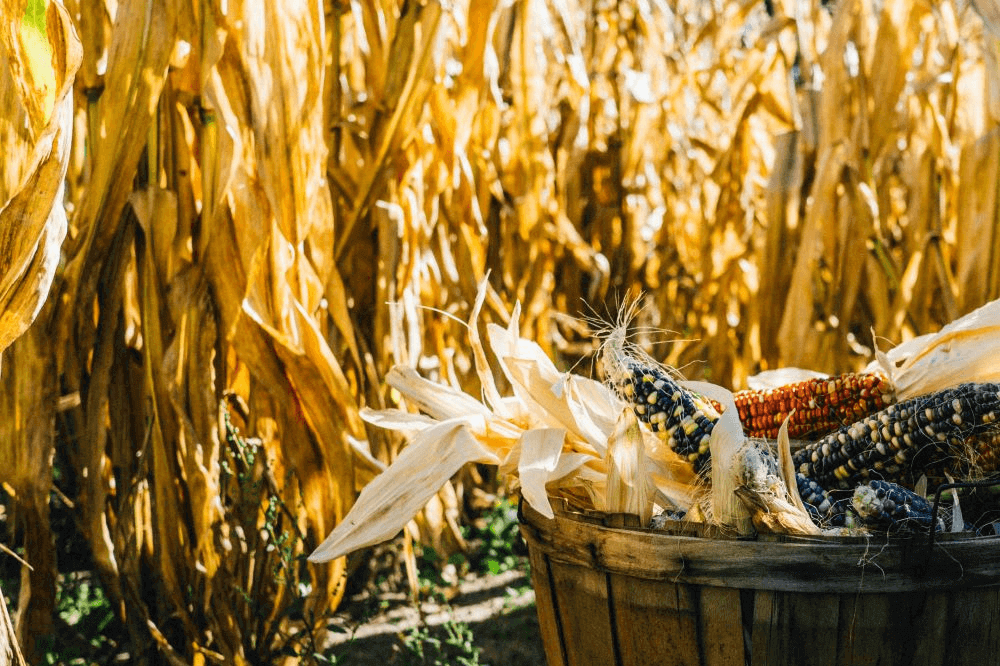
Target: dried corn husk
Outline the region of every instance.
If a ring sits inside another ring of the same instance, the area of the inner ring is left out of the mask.
[[[0,23],[0,146],[4,147],[0,168],[0,351],[6,356],[0,400],[0,477],[18,505],[9,532],[24,531],[23,556],[34,565],[25,569],[21,578],[17,618],[19,636],[15,636],[5,605],[0,619],[0,663],[24,663],[17,640],[26,645],[31,662],[42,658],[34,639],[52,632],[56,601],[56,559],[49,528],[49,498],[55,442],[52,414],[58,383],[52,362],[52,338],[42,324],[31,327],[37,317],[44,323],[43,308],[57,272],[68,225],[64,203],[64,187],[70,158],[74,126],[74,83],[83,53],[69,13],[58,1],[47,4],[47,39],[22,22],[24,6],[8,2],[0,6],[0,14],[14,16]]]
[[[608,443],[606,462],[608,468],[606,510],[612,513],[626,513],[639,516],[642,525],[649,524],[653,509],[653,503],[646,463],[645,447],[639,422],[632,409],[625,409],[621,414]]]
[[[702,394],[721,403],[725,409],[712,431],[710,446],[711,450],[712,514],[714,522],[735,530],[739,534],[746,534],[750,532],[750,513],[734,492],[741,483],[743,475],[742,468],[742,453],[745,449],[747,442],[731,392],[706,382],[685,382],[685,387]]]
[[[327,561],[362,547],[389,539],[397,533],[466,462],[498,463],[496,456],[482,446],[472,431],[485,431],[485,420],[474,416],[466,420],[454,419],[441,422],[422,431],[389,468],[364,488],[352,510],[334,531],[310,556],[311,561]]]
[[[51,98],[53,91],[29,78],[10,77],[8,65],[15,71],[31,72],[35,67],[24,52],[21,22],[6,22],[0,33],[0,108],[6,121],[0,130],[4,152],[4,164],[0,166],[0,351],[4,350],[25,331],[38,314],[50,289],[60,257],[60,249],[67,232],[66,212],[62,205],[65,175],[68,167],[73,127],[73,80],[82,58],[81,46],[66,10],[57,1],[49,5],[48,17],[53,68],[48,74],[55,88],[54,105]]]
[[[770,452],[759,449],[752,443],[741,449],[739,458],[742,471],[742,484],[733,491],[749,512],[754,526],[759,533],[817,535],[822,532],[813,522],[806,510],[799,495],[792,466],[788,434],[788,418],[779,429],[777,470],[770,469],[774,459],[768,460]]]
[[[945,326],[937,333],[920,336],[903,343],[885,352],[877,352],[877,358],[868,366],[870,371],[882,370],[888,375],[896,389],[897,399],[902,400],[928,394],[967,382],[1000,382],[1000,300],[994,300]]]

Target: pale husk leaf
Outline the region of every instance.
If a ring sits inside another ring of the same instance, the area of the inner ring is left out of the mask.
[[[520,441],[520,453],[517,469],[521,493],[525,501],[547,518],[555,517],[549,501],[546,486],[551,479],[557,478],[554,473],[560,460],[566,433],[565,430],[554,428],[536,428],[525,432]]]
[[[469,462],[498,463],[496,457],[482,447],[470,433],[464,420],[452,420],[443,422],[418,434],[388,469],[366,486],[347,515],[309,557],[311,562],[323,562],[338,558],[357,549],[376,544],[391,538],[401,530],[406,524],[463,465]]]
[[[739,535],[751,532],[750,513],[734,492],[742,483],[741,459],[740,454],[744,447],[746,440],[732,394],[728,390],[707,382],[691,381],[684,383],[685,388],[700,393],[721,403],[725,409],[713,428],[710,441],[711,459],[711,478],[712,518],[713,522],[734,529]]]
[[[621,412],[618,422],[608,441],[606,457],[607,471],[606,505],[604,510],[610,513],[626,513],[638,516],[642,525],[648,525],[652,515],[653,501],[646,459],[644,440],[635,414],[631,408],[625,408]]]
[[[881,369],[892,381],[898,399],[902,400],[931,393],[966,382],[996,382],[1000,380],[1000,299],[985,305],[945,326],[937,333],[918,337],[892,348],[868,367],[872,371]]]

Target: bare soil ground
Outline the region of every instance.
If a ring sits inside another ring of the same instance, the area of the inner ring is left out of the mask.
[[[335,621],[344,632],[335,634],[332,643],[338,666],[356,666],[402,664],[407,663],[402,648],[403,637],[415,629],[425,629],[434,635],[450,620],[467,624],[474,635],[473,644],[480,649],[479,663],[484,666],[544,666],[545,662],[530,581],[523,572],[510,571],[499,574],[468,578],[458,585],[454,596],[446,603],[427,601],[415,606],[402,594],[384,594],[374,597],[351,599],[342,606]]]

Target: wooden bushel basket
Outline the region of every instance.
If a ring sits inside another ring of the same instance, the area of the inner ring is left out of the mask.
[[[576,513],[555,502],[556,518],[547,520],[523,502],[520,528],[528,545],[540,627],[549,666],[755,665],[826,666],[858,664],[942,666],[1000,664],[1000,537],[965,537],[939,534],[931,546],[926,535],[905,539],[828,537],[740,540],[701,536],[680,522],[674,532],[655,531],[627,526],[630,517]]]

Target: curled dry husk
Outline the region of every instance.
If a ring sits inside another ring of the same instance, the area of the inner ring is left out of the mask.
[[[409,367],[395,367],[386,379],[420,415],[397,409],[361,412],[370,424],[411,434],[412,439],[401,455],[363,490],[349,513],[308,559],[315,562],[327,561],[388,539],[398,532],[463,464],[470,462],[493,464],[518,487],[524,500],[545,517],[554,516],[549,497],[562,496],[575,505],[604,512],[635,514],[647,525],[656,505],[687,511],[697,504],[704,510],[695,512],[742,534],[750,529],[750,512],[734,493],[746,441],[728,390],[701,382],[691,388],[730,405],[712,436],[713,478],[722,480],[711,491],[705,481],[696,477],[690,463],[675,454],[633,415],[632,409],[604,384],[575,374],[560,372],[537,344],[519,336],[517,306],[507,328],[492,324],[487,326],[489,345],[511,387],[513,395],[501,396],[476,326],[485,291],[485,282],[469,319],[470,342],[483,388],[482,401],[451,387],[426,380]]]
[[[869,365],[868,371],[882,370],[890,379],[899,401],[939,391],[967,382],[999,382],[1000,376],[1000,300],[994,300],[943,327],[939,332],[916,337],[885,352],[877,352],[875,361]]]

